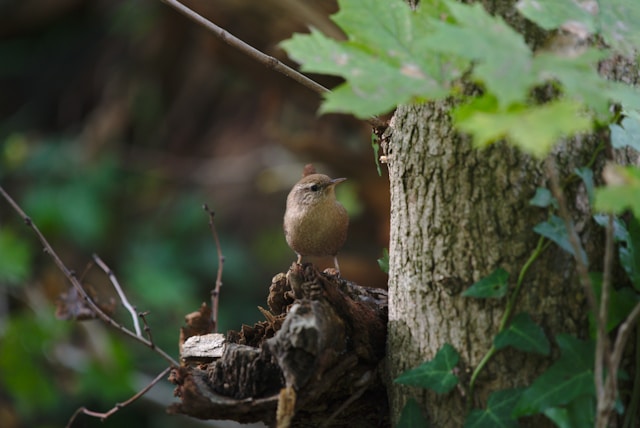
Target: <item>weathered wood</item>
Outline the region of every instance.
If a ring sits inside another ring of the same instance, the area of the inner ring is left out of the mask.
[[[267,319],[250,327],[245,325],[240,332],[228,331],[225,344],[216,341],[216,346],[210,346],[210,336],[189,339],[185,331],[196,331],[189,326],[181,333],[183,366],[174,370],[170,379],[176,386],[176,394],[182,400],[169,408],[170,413],[180,413],[203,419],[229,419],[244,423],[259,421],[275,426],[280,391],[290,391],[284,395],[295,410],[290,426],[329,426],[372,427],[389,425],[386,390],[379,374],[379,366],[385,354],[387,313],[387,293],[383,290],[361,287],[336,276],[330,270],[320,273],[311,264],[299,265],[294,263],[287,274],[278,274],[273,278],[267,302],[269,310],[260,309]],[[205,324],[197,314],[190,314],[189,322],[200,326]],[[195,341],[208,345],[193,347]],[[212,355],[207,354],[206,347],[211,348]]]

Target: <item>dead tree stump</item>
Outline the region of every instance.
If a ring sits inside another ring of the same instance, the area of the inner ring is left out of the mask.
[[[385,290],[361,287],[332,274],[331,268],[321,273],[311,264],[298,265],[294,263],[286,275],[281,273],[273,278],[267,302],[269,310],[259,308],[267,319],[251,327],[244,325],[240,332],[230,331],[225,335],[206,335],[210,313],[204,304],[200,311],[186,317],[188,326],[181,330],[181,350],[182,366],[173,370],[170,380],[177,385],[175,393],[182,400],[168,408],[170,413],[180,413],[203,419],[229,419],[244,423],[262,421],[271,426],[286,427],[389,427],[387,398],[381,367],[385,353],[387,314],[387,294]]]

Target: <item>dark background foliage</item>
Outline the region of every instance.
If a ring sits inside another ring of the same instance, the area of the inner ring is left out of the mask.
[[[219,330],[235,329],[262,319],[256,306],[263,305],[272,275],[287,269],[295,256],[285,243],[281,227],[286,195],[308,161],[321,172],[350,179],[339,187],[339,197],[351,214],[350,236],[340,258],[343,275],[363,285],[384,287],[387,279],[375,263],[388,241],[388,182],[376,173],[367,125],[345,116],[315,114],[320,100],[316,94],[248,59],[159,1],[63,0],[25,0],[0,2],[0,182],[26,210],[70,268],[82,273],[95,251],[112,268],[138,311],[150,311],[148,318],[156,343],[177,358],[178,331],[184,316],[209,299],[217,268],[217,255],[201,205],[206,202],[216,213],[216,222],[225,259]],[[79,405],[102,411],[125,399],[156,375],[167,364],[153,353],[94,321],[78,324],[54,319],[56,299],[70,286],[16,215],[5,202],[0,203],[0,417],[3,427],[62,426]],[[326,17],[336,9],[334,2],[228,1],[186,3],[250,44],[282,60],[287,60],[276,44],[296,31],[305,31],[307,23],[332,34],[339,34]],[[178,417],[165,416],[163,407],[172,400],[170,384],[163,383],[145,400],[117,413],[105,426],[175,426]],[[84,277],[104,301],[116,296],[105,275],[94,266]],[[130,326],[129,317],[119,305],[115,318]],[[101,422],[82,418],[84,426],[97,426]],[[320,82],[331,87],[338,82],[324,79]],[[331,266],[331,260],[319,260],[319,266]]]

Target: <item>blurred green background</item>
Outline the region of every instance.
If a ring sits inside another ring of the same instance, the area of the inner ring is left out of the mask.
[[[178,333],[185,316],[207,300],[216,275],[217,256],[202,203],[216,211],[216,224],[225,259],[220,305],[220,332],[261,320],[257,305],[265,306],[271,277],[287,269],[295,257],[284,241],[281,225],[287,191],[299,179],[304,163],[313,162],[321,173],[349,178],[337,190],[351,217],[349,238],[340,258],[343,276],[365,286],[386,287],[386,277],[375,263],[388,241],[388,181],[377,175],[367,124],[339,115],[317,116],[318,95],[244,57],[158,0],[11,0],[0,2],[0,182],[35,222],[70,269],[83,273],[95,252],[110,266],[138,311],[149,311],[148,319],[156,344],[177,358]],[[55,319],[55,303],[70,286],[30,231],[5,201],[0,200],[0,424],[4,427],[62,427],[79,405],[103,412],[132,395],[167,366],[158,355],[96,321],[74,322]],[[185,3],[262,51],[287,62],[277,43],[311,25],[340,38],[340,34],[326,17],[337,9],[334,1],[220,1]],[[174,400],[170,383],[163,381],[140,401],[124,409],[104,422],[81,415],[74,426],[202,426],[202,422],[165,414],[164,408]],[[107,278],[95,265],[83,278],[105,302],[116,295]],[[129,316],[119,304],[114,317],[131,328]],[[340,82],[322,78],[321,83],[331,87]],[[317,261],[321,267],[332,266],[330,259]]]

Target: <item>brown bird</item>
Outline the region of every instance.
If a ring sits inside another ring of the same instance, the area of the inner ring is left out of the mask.
[[[346,241],[349,219],[346,209],[338,202],[335,196],[335,185],[347,180],[344,178],[332,179],[324,174],[316,174],[312,167],[307,166],[304,172],[311,172],[294,185],[287,198],[286,209],[284,219],[284,228],[286,240],[290,248],[294,250],[298,256],[297,262],[301,264],[302,256],[333,256],[335,267],[339,275],[340,270],[336,255]]]

